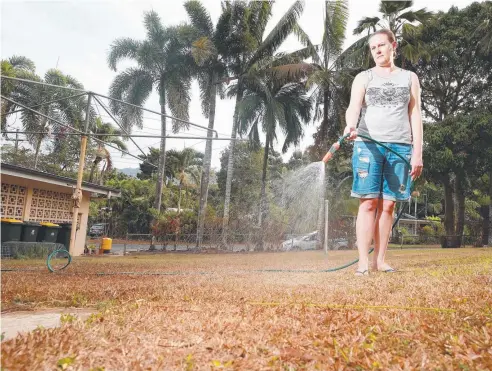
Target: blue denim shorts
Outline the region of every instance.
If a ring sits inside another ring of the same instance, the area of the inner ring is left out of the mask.
[[[411,184],[410,169],[404,161],[392,152],[375,143],[367,141],[355,141],[352,160],[353,172],[353,182],[351,196],[358,198],[381,198],[386,200],[399,201],[407,201],[410,197],[410,186]],[[408,144],[388,143],[382,143],[410,161],[412,151],[412,146]]]

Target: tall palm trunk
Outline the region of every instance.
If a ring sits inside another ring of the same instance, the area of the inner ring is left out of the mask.
[[[36,144],[35,155],[34,165],[34,169],[37,169],[39,159],[40,149],[40,148],[43,138],[42,134],[41,136],[40,134],[38,140]]]
[[[231,191],[233,170],[234,154],[235,141],[238,123],[239,110],[239,106],[242,100],[243,94],[243,88],[242,84],[238,80],[238,85],[239,83],[236,99],[235,109],[233,119],[233,125],[231,134],[231,138],[228,162],[227,169],[226,187],[225,194],[224,210],[223,219],[222,241],[225,246],[227,246],[228,229]]]
[[[266,216],[266,205],[267,207],[266,198],[266,184],[267,170],[269,151],[271,138],[271,134],[267,132],[266,143],[264,149],[262,176],[261,194],[260,201],[260,206],[258,222],[260,228],[262,228],[264,220]]]
[[[156,197],[155,201],[154,208],[160,213],[162,201],[162,193],[164,185],[165,172],[166,152],[166,117],[161,115],[161,131],[160,154],[159,161],[158,176],[156,190]],[[164,80],[161,78],[159,91],[160,95],[160,105],[162,114],[166,114],[166,104],[165,93]]]
[[[181,211],[181,207],[182,193],[182,181],[180,181],[178,188],[178,215]]]
[[[197,237],[197,247],[201,246],[203,238],[205,220],[208,195],[211,162],[212,150],[212,142],[213,132],[210,130],[207,131],[207,139],[200,185],[200,194]],[[214,72],[211,77],[210,105],[209,112],[209,120],[208,129],[213,129],[214,125],[216,105],[216,86],[217,74]]]
[[[89,179],[89,182],[93,182],[94,178],[95,171],[97,167],[101,160],[101,158],[100,157],[96,157],[93,162],[91,168]]]
[[[104,183],[104,179],[106,172],[107,164],[108,166],[107,159],[104,164],[100,173],[99,184],[99,185],[103,185]]]
[[[329,145],[327,139],[331,137],[331,133],[332,131],[328,124],[328,120],[329,102],[328,88],[327,87],[324,91],[323,96],[323,126],[322,139],[324,146],[326,151],[328,151],[329,147]]]
[[[262,180],[260,200],[258,221],[259,233],[259,237],[256,249],[260,251],[264,250],[265,235],[265,231],[263,227],[264,220],[266,219],[267,210],[266,189],[266,183],[268,160],[271,134],[267,133],[265,146],[264,149],[263,165],[262,170]]]

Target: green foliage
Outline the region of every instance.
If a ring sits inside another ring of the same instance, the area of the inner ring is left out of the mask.
[[[155,193],[155,184],[149,180],[143,180],[132,178],[121,180],[113,179],[108,181],[106,185],[113,188],[120,189],[122,194],[120,198],[116,198],[111,200],[114,229],[115,233],[120,236],[130,233],[148,233],[150,230],[150,224],[152,219],[151,210],[153,202],[153,198]],[[165,201],[169,197],[169,193],[163,193]]]
[[[138,178],[143,180],[148,179],[152,179],[157,172],[157,168],[159,161],[160,150],[151,146],[149,149],[149,153],[145,156],[141,154],[137,156],[146,162],[139,163],[140,171],[137,175]],[[156,166],[152,166],[152,164]]]
[[[57,364],[57,368],[63,370],[65,370],[74,364],[76,357],[74,356],[72,357],[66,357],[59,360],[58,360]]]
[[[461,113],[471,113],[477,109],[489,107],[492,100],[492,49],[487,52],[481,49],[480,41],[484,35],[476,30],[478,24],[491,21],[488,17],[492,10],[492,4],[488,2],[476,2],[463,9],[453,7],[447,12],[440,12],[424,26],[418,40],[426,45],[431,58],[421,59],[410,67],[418,74],[422,87],[422,107],[425,114],[433,120],[439,122],[450,115]]]
[[[69,314],[62,314],[60,318],[60,321],[62,325],[65,324],[69,324],[74,322],[79,318],[75,315]]]
[[[197,223],[196,213],[191,211],[184,211],[180,213],[166,211],[158,217],[152,226],[152,234],[157,237],[162,241],[165,241],[174,238],[173,235],[177,235],[188,236],[196,233]]]

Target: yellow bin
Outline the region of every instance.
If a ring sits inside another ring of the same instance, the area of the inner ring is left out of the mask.
[[[102,240],[101,249],[104,255],[105,254],[110,253],[112,246],[112,239],[110,238],[103,238]]]

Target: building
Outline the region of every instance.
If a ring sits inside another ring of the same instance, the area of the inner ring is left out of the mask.
[[[76,186],[76,180],[70,178],[10,164],[2,163],[0,171],[1,175],[1,218],[11,218],[26,221],[61,223],[72,222],[73,203],[72,195]],[[87,233],[87,225],[89,210],[90,198],[103,198],[120,197],[120,191],[115,189],[90,183],[82,182],[82,201],[79,208],[74,254],[79,255],[83,254]]]

